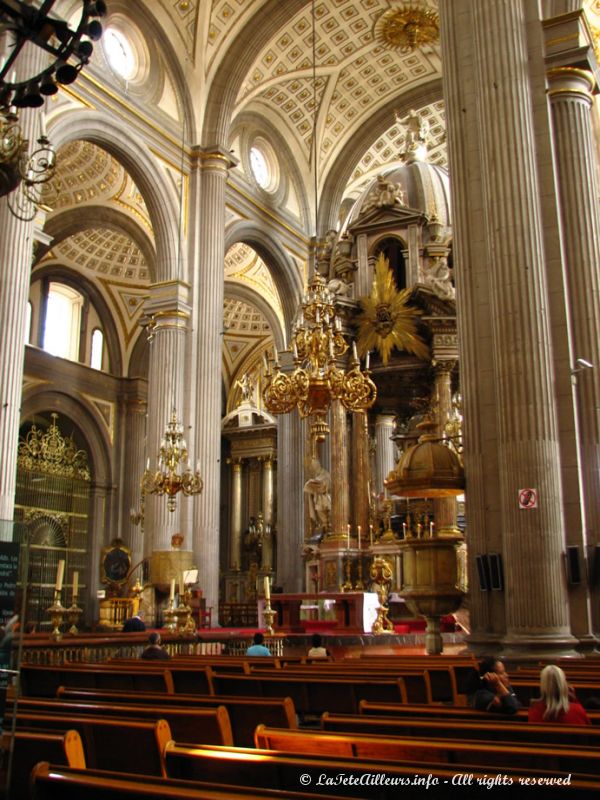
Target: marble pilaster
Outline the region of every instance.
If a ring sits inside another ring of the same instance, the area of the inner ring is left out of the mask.
[[[141,479],[145,466],[146,426],[147,403],[139,398],[130,398],[126,404],[125,415],[126,436],[124,440],[126,444],[126,450],[124,458],[122,508],[124,539],[131,551],[132,566],[137,565],[144,557],[145,510],[141,490]],[[134,515],[143,514],[144,518],[137,520],[132,520],[132,511]]]
[[[278,423],[277,452],[277,496],[286,500],[277,504],[277,519],[276,528],[278,536],[276,573],[278,584],[282,586],[285,592],[298,592],[304,590],[304,577],[299,566],[304,540],[304,507],[303,484],[304,479],[303,460],[304,456],[303,448],[297,445],[303,441],[305,423],[296,412],[279,416]]]

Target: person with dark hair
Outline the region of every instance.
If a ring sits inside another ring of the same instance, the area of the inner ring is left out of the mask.
[[[264,645],[264,635],[260,632],[256,632],[253,637],[253,644],[247,648],[246,655],[251,656],[270,656],[271,654],[270,650]]]
[[[138,613],[125,620],[123,624],[122,632],[143,632],[147,629],[143,620],[141,613]]]
[[[149,643],[139,658],[154,660],[163,660],[171,658],[169,654],[161,645],[161,637],[159,632],[151,632],[148,638]]]
[[[322,639],[319,633],[313,633],[311,641],[311,647],[308,651],[307,656],[310,658],[322,658],[327,657],[330,655],[328,651],[322,644]]]
[[[555,665],[548,665],[541,670],[540,677],[540,698],[533,701],[528,712],[528,722],[554,722],[562,724],[591,725],[591,722],[582,705],[577,701],[568,684],[564,671]]]
[[[522,705],[516,696],[510,684],[509,677],[502,662],[494,657],[486,657],[480,662],[479,671],[479,680],[471,699],[471,705],[478,710],[495,712],[507,714],[515,714]]]

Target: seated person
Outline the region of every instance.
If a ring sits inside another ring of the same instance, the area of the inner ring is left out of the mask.
[[[494,657],[486,657],[480,662],[478,683],[474,688],[475,690],[470,699],[471,705],[478,710],[495,712],[507,714],[515,714],[522,705],[516,696],[510,684],[508,675],[502,662]]]
[[[137,614],[125,620],[123,624],[122,632],[143,632],[147,629],[143,620],[141,613],[138,612]]]
[[[308,651],[307,656],[310,658],[322,658],[327,657],[330,655],[328,651],[322,644],[322,639],[319,633],[313,633],[311,641],[312,646]]]
[[[159,632],[151,632],[148,638],[148,645],[141,654],[140,658],[145,659],[160,659],[162,660],[170,658],[169,654],[161,645],[161,637]]]
[[[591,725],[591,722],[582,705],[577,701],[573,692],[569,688],[565,674],[562,669],[554,665],[549,665],[542,669],[540,676],[540,696],[539,700],[533,700],[528,712],[528,722],[554,722],[562,724]]]
[[[253,644],[247,648],[246,655],[251,656],[270,656],[271,654],[270,650],[263,644],[264,640],[264,635],[260,632],[256,632],[253,637]]]

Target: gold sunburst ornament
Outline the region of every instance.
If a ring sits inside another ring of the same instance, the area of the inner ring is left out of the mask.
[[[433,44],[439,40],[439,16],[434,10],[409,3],[400,8],[391,9],[382,14],[375,24],[374,33],[376,38],[380,44],[389,49],[396,49],[403,53],[409,53],[427,44]]]
[[[408,305],[410,289],[398,290],[387,258],[381,252],[375,266],[375,273],[370,296],[359,299],[361,311],[358,317],[359,326],[358,347],[359,353],[363,355],[373,349],[377,349],[384,365],[388,363],[390,353],[394,347],[411,353],[424,360],[429,359],[429,349],[426,343],[418,336],[416,324],[421,311]]]

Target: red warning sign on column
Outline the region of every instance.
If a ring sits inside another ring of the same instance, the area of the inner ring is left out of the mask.
[[[538,507],[538,494],[537,489],[529,488],[519,489],[518,497],[520,509],[533,509]]]

